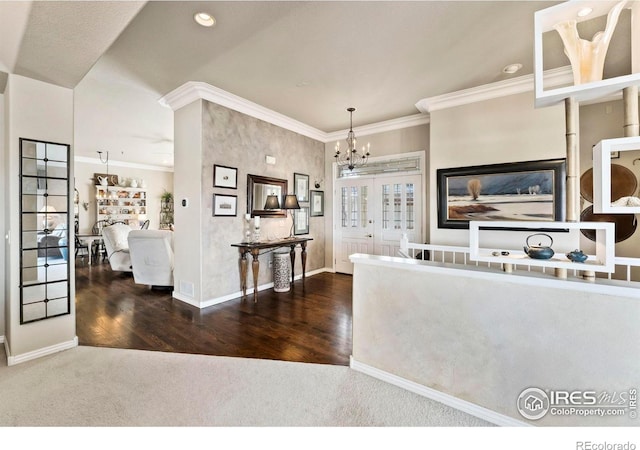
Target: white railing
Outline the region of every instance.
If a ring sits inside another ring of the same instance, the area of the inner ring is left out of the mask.
[[[412,243],[401,240],[398,255],[407,258],[444,263],[481,266],[492,268],[502,268],[502,263],[481,262],[470,260],[470,249],[466,247]],[[616,268],[615,272],[606,274],[606,278],[610,280],[619,280],[629,282],[636,282],[640,281],[640,258],[619,257],[615,257],[614,261]],[[513,270],[520,270],[545,272],[546,267],[533,267],[525,263],[519,263],[513,265]],[[577,277],[580,271],[574,269],[573,275]]]

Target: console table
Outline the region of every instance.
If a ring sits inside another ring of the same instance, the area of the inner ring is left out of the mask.
[[[237,247],[240,254],[241,286],[244,298],[246,297],[248,266],[247,254],[249,253],[253,256],[252,263],[252,267],[254,287],[254,302],[257,302],[259,266],[259,256],[261,251],[283,247],[290,247],[291,271],[291,280],[294,281],[295,247],[299,244],[301,248],[302,272],[302,278],[304,283],[306,264],[306,250],[307,242],[313,239],[306,237],[302,238],[294,237],[269,241],[232,244],[233,247]]]

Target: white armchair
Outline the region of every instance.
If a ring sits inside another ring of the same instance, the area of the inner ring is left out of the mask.
[[[153,286],[173,286],[173,273],[174,263],[173,240],[173,232],[169,230],[148,230],[132,230],[128,236],[128,240],[134,279],[135,283]]]
[[[132,229],[129,225],[118,223],[113,225],[107,226],[102,229],[102,237],[109,262],[113,271],[132,272],[128,241],[127,238]]]

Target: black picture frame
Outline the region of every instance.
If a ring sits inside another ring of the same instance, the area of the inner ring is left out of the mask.
[[[213,187],[216,187],[230,189],[237,189],[237,168],[219,165],[214,165],[213,170]]]
[[[438,228],[469,229],[469,220],[559,221],[565,221],[566,159],[541,160],[454,168],[437,169]],[[468,184],[474,179],[480,182],[480,193],[475,199],[471,193],[476,183]],[[483,194],[482,189],[489,190]],[[514,225],[514,229],[522,229]]]
[[[213,194],[213,202],[212,204],[213,216],[220,217],[220,216],[233,217],[237,216],[237,195]]]
[[[294,235],[304,235],[309,233],[309,207],[300,207],[302,208],[293,210],[294,226]]]
[[[309,175],[298,173],[294,173],[294,192],[299,202],[309,202]]]
[[[314,190],[310,190],[310,217],[317,217],[324,216],[324,191]]]

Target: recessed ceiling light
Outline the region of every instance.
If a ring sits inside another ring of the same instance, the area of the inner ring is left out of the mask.
[[[210,27],[214,26],[216,22],[215,18],[211,15],[205,12],[199,12],[194,15],[194,20],[200,25],[206,27]]]
[[[577,12],[578,17],[583,17],[587,16],[593,12],[593,9],[589,7],[586,7],[581,9]]]
[[[518,63],[514,64],[510,64],[504,67],[502,70],[504,73],[511,74],[515,73],[521,69],[522,68],[522,64]]]

